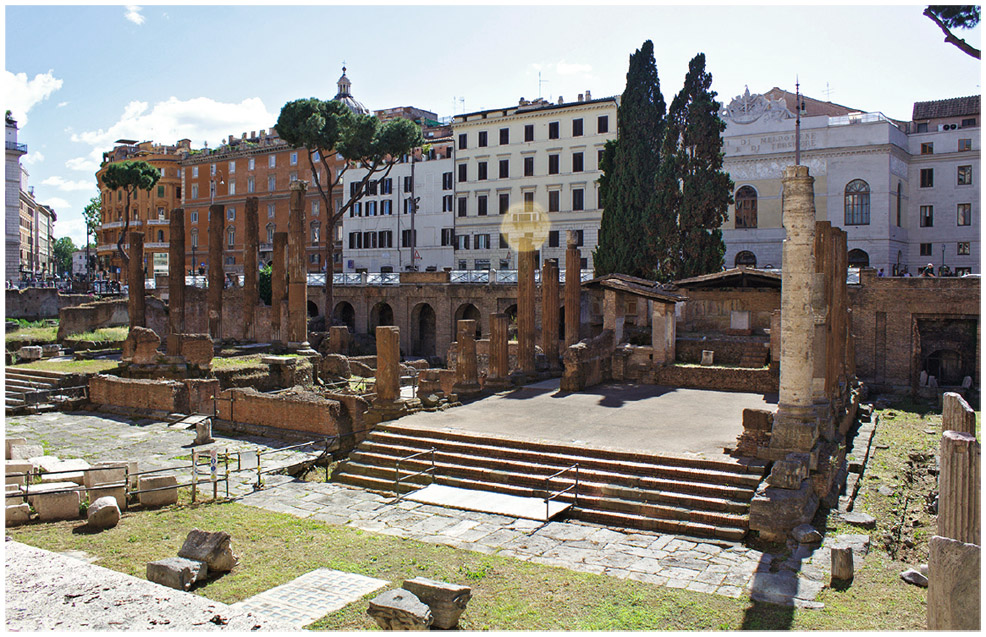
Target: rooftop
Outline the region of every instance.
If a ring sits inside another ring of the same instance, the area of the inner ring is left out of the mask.
[[[968,96],[941,100],[918,102],[913,103],[912,120],[920,120],[957,117],[968,115],[979,115],[981,108],[980,101],[981,95]]]

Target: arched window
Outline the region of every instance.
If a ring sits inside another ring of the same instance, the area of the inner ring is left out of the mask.
[[[740,251],[735,258],[735,266],[737,267],[741,266],[756,267],[757,261],[755,254],[750,251]]]
[[[191,232],[191,244],[194,248],[198,246],[198,230],[194,228]]]
[[[272,243],[276,227],[274,223],[269,223],[266,227],[267,239],[267,243]]]
[[[164,242],[164,235],[163,230],[158,230],[157,233],[157,242]]]
[[[735,228],[757,228],[757,213],[758,203],[756,190],[750,186],[746,185],[738,189],[735,196]]]
[[[317,221],[313,221],[310,226],[311,230],[311,240],[313,245],[317,245],[319,241],[320,235],[320,223]]]
[[[232,248],[235,244],[235,229],[232,225],[227,228],[227,243],[228,247]]]
[[[861,268],[869,267],[869,257],[867,252],[859,249],[853,249],[848,252],[848,267]]]
[[[902,213],[902,184],[898,181],[896,196],[896,226],[899,227],[901,226]]]
[[[870,189],[868,183],[862,180],[857,179],[850,182],[846,185],[845,192],[844,208],[845,212],[845,225],[869,225],[870,221]]]

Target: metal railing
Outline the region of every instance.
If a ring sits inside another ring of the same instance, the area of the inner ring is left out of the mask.
[[[396,495],[395,502],[403,497],[399,490],[399,486],[402,479],[407,480],[418,476],[427,474],[431,475],[432,483],[434,483],[436,470],[435,455],[436,449],[433,447],[428,450],[423,451],[397,459],[395,463],[395,473],[394,490]],[[430,467],[418,472],[407,475],[402,478],[400,467],[402,462],[422,456],[430,453]]]
[[[544,489],[545,496],[544,501],[546,509],[545,522],[550,518],[550,501],[555,499],[568,492],[573,492],[573,507],[577,506],[578,490],[580,478],[579,469],[579,462],[575,464],[559,471],[545,478]],[[554,492],[550,491],[550,481],[574,469],[575,477],[574,483],[563,489]]]

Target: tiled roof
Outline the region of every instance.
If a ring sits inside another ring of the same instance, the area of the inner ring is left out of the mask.
[[[722,287],[756,287],[779,288],[781,284],[781,275],[776,272],[741,266],[727,270],[679,280],[674,282],[675,287],[684,289],[697,288]]]
[[[672,303],[685,300],[686,297],[664,289],[654,281],[622,274],[613,273],[584,282],[582,286],[593,287],[600,287],[610,289],[667,303]]]
[[[802,94],[801,97],[805,105],[805,109],[803,116],[807,117],[816,116],[822,116],[837,117],[847,115],[852,112],[857,112],[863,109],[854,109],[830,102],[823,101],[808,97]],[[774,87],[763,95],[771,100],[784,99],[787,107],[792,113],[796,113],[796,94],[783,90],[778,87]]]
[[[956,117],[967,115],[978,115],[980,111],[980,95],[975,95],[934,101],[914,102],[912,116],[913,121],[932,119]]]

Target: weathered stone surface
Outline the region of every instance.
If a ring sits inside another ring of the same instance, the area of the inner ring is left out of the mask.
[[[770,486],[785,489],[799,489],[803,480],[807,477],[808,470],[806,462],[801,458],[796,458],[792,457],[800,454],[789,454],[787,459],[783,460],[779,460],[775,462],[771,471],[767,478],[767,482]]]
[[[49,464],[46,468],[46,473],[41,476],[41,482],[72,482],[80,485],[84,483],[85,470],[90,468],[89,463],[82,459],[72,458]]]
[[[861,512],[856,512],[854,511],[841,514],[842,520],[848,523],[865,528],[871,529],[876,527],[876,519],[871,515]]]
[[[375,330],[377,353],[377,367],[375,380],[376,402],[383,402],[390,403],[400,398],[400,376],[399,363],[400,357],[399,334],[399,328],[392,326],[377,326]]]
[[[981,550],[980,546],[934,535],[929,542],[929,579],[927,596],[928,630],[981,630]]]
[[[796,541],[802,544],[809,544],[822,541],[821,535],[817,529],[808,524],[803,524],[793,529],[792,536]]]
[[[808,480],[804,480],[799,489],[795,490],[761,486],[751,503],[750,514],[750,529],[758,531],[762,538],[769,540],[783,540],[790,530],[810,521],[818,505],[818,500]]]
[[[32,471],[34,467],[33,463],[21,460],[7,460],[5,463],[6,484],[24,484],[27,477],[23,475]]]
[[[211,363],[214,355],[214,347],[212,339],[206,334],[182,334],[180,337],[180,354],[185,360],[186,364],[202,367],[211,367]]]
[[[937,535],[976,545],[981,542],[981,517],[980,498],[981,484],[980,471],[981,467],[980,445],[972,434],[957,431],[947,430],[942,435],[940,453],[938,528]]]
[[[323,356],[322,364],[322,372],[327,377],[333,377],[350,378],[352,374],[348,358],[341,354],[330,353]],[[347,335],[349,330],[346,330]]]
[[[928,578],[918,570],[911,568],[900,573],[901,579],[906,582],[918,586],[928,588]]]
[[[153,330],[138,325],[132,328],[129,333],[123,347],[124,354],[130,354],[129,359],[134,364],[142,365],[154,364],[157,362],[158,352],[157,350],[160,344],[160,338]],[[128,357],[124,355],[122,359],[127,361]]]
[[[27,444],[27,440],[23,438],[5,438],[5,459],[11,460],[11,446],[21,446]]]
[[[9,458],[12,460],[24,460],[32,458],[40,457],[44,455],[44,448],[40,445],[22,444],[24,445],[14,445],[9,448]]]
[[[45,493],[37,495],[33,500],[33,504],[41,521],[67,520],[79,518],[80,513],[79,508],[81,500],[80,495],[77,491],[58,493]]]
[[[105,497],[109,497],[115,500],[119,510],[123,511],[127,509],[127,494],[126,487],[121,483],[117,486],[104,486],[91,489],[86,493],[91,501]]]
[[[212,418],[204,418],[197,421],[195,425],[196,431],[196,437],[192,445],[199,445],[208,444],[214,442],[212,435]]]
[[[370,600],[367,614],[374,619],[383,630],[426,630],[433,624],[433,615],[428,606],[424,604],[412,593],[404,589],[395,589],[383,593]]]
[[[194,583],[205,578],[208,571],[207,565],[203,562],[179,557],[170,557],[164,559],[148,563],[146,569],[146,578],[150,581],[178,590],[189,590]]]
[[[121,516],[119,507],[115,498],[109,496],[105,496],[97,499],[89,505],[87,512],[87,520],[89,525],[96,528],[103,529],[111,528],[117,525]]]
[[[23,346],[18,351],[17,355],[19,360],[25,361],[41,360],[43,351],[41,346]]]
[[[580,255],[576,230],[566,230],[566,281],[564,291],[565,317],[565,325],[564,344],[566,348],[574,344],[580,340],[579,331],[581,320],[581,284],[573,284],[580,280]]]
[[[84,473],[83,485],[89,488],[102,485],[107,485],[124,484],[126,477],[126,468],[122,467],[92,468]]]
[[[140,504],[144,506],[164,506],[174,504],[178,502],[178,481],[176,476],[163,475],[150,475],[146,476],[141,476],[139,480],[139,490],[160,489],[160,490],[144,492],[138,494]]]
[[[211,571],[222,572],[227,572],[232,570],[238,562],[238,558],[233,553],[231,547],[231,536],[225,531],[211,532],[195,529],[189,533],[178,555],[182,557],[207,563]]]
[[[442,629],[451,629],[457,625],[459,618],[466,608],[468,602],[471,598],[471,587],[438,581],[420,577],[404,581],[403,588],[409,591],[430,608],[433,616],[433,626]]]
[[[5,508],[5,526],[17,526],[25,523],[29,521],[30,511],[30,506],[26,503],[8,504]]]
[[[702,350],[702,356],[700,364],[704,366],[710,366],[714,364],[714,351],[710,350]]]
[[[854,561],[852,548],[848,547],[831,547],[831,579],[833,582],[838,581],[849,581],[853,579],[854,575]]]
[[[56,356],[60,354],[61,348],[57,343],[51,343],[42,345],[42,353],[43,357],[47,357]]]

